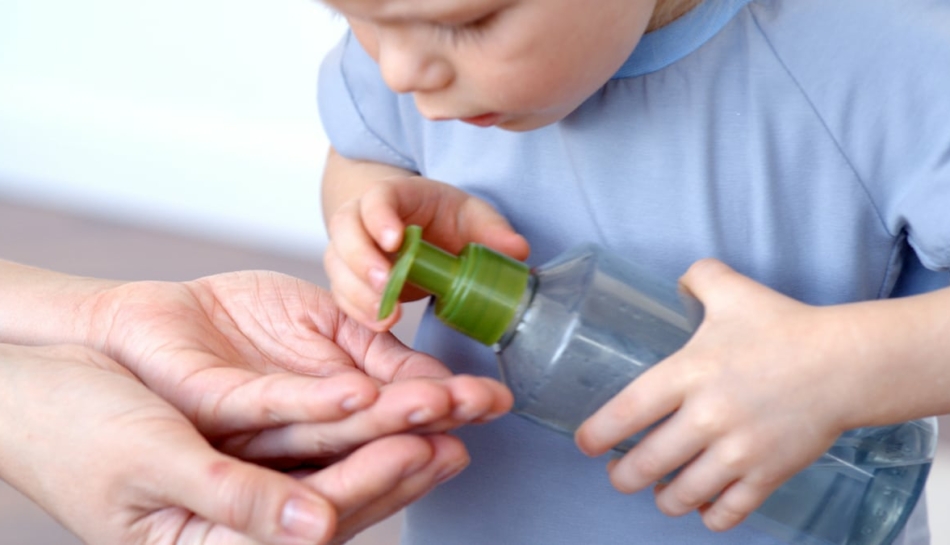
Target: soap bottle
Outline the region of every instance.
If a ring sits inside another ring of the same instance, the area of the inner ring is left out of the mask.
[[[580,246],[535,269],[475,243],[467,245],[457,257],[422,240],[420,227],[408,226],[380,308],[380,319],[390,315],[406,282],[435,296],[435,315],[447,325],[494,349],[499,362],[502,379],[514,394],[514,413],[571,436],[581,423],[641,373],[684,345],[701,319],[701,303],[677,290],[676,283],[654,276],[592,244]],[[843,434],[826,454],[777,489],[746,522],[788,543],[811,545],[888,545],[897,537],[921,495],[936,449],[936,421],[930,418],[889,426],[854,429]],[[614,448],[623,453],[637,442],[644,431]]]

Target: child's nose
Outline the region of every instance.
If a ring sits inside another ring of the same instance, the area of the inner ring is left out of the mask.
[[[388,87],[398,93],[409,93],[435,91],[446,87],[452,80],[452,68],[448,61],[437,52],[427,50],[420,47],[412,47],[404,41],[400,43],[379,43],[378,61],[383,78]]]

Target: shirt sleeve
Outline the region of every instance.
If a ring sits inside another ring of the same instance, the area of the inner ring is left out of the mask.
[[[769,27],[768,39],[790,74],[808,98],[871,199],[885,228],[897,239],[905,238],[925,268],[937,271],[950,271],[950,76],[950,2],[925,2],[842,0],[821,5],[832,29],[790,25]],[[805,6],[788,3],[791,20]]]
[[[320,70],[317,96],[321,121],[334,150],[350,159],[380,162],[417,172],[417,164],[413,158],[411,133],[404,124],[401,112],[408,97],[402,97],[389,90],[382,79],[378,66],[348,30],[335,48],[330,51],[323,61]]]
[[[950,4],[943,2],[940,7],[929,10],[920,9],[924,3],[906,11],[909,20],[891,24],[900,34],[896,45],[879,52],[885,64],[878,67],[888,75],[882,83],[877,104],[867,104],[864,113],[868,120],[862,131],[851,134],[847,142],[849,156],[853,156],[886,223],[892,231],[902,230],[924,266],[931,270],[950,271],[950,31]]]

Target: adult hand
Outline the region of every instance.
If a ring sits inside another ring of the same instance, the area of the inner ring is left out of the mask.
[[[28,495],[86,542],[107,545],[166,544],[245,545],[253,543],[280,545],[342,543],[363,528],[389,515],[463,468],[469,459],[459,441],[446,435],[395,435],[367,444],[344,459],[314,472],[292,476],[234,459],[213,449],[183,415],[142,385],[127,369],[100,353],[81,346],[26,347],[0,343],[0,476]]]
[[[511,393],[497,381],[467,376],[454,376],[437,360],[407,348],[389,333],[374,333],[342,314],[326,291],[304,281],[276,273],[256,271],[221,274],[185,283],[137,282],[113,285],[99,292],[85,305],[90,315],[83,344],[100,350],[131,370],[146,385],[185,414],[219,448],[243,458],[293,465],[295,460],[328,455],[328,444],[346,450],[383,435],[409,431],[443,431],[464,423],[489,419],[508,411],[512,402]]]

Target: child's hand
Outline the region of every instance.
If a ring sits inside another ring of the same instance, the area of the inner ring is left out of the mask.
[[[591,417],[577,431],[576,442],[589,455],[601,455],[614,445],[672,413],[622,458],[607,465],[613,485],[628,494],[652,485],[678,468],[684,468],[669,484],[656,487],[657,504],[664,513],[677,516],[699,509],[708,528],[724,531],[741,522],[786,480],[822,455],[845,429],[852,427],[848,408],[857,374],[849,370],[861,364],[856,337],[835,307],[812,307],[793,300],[738,274],[717,260],[703,260],[694,265],[681,280],[681,285],[705,305],[705,319],[686,346],[639,377]]]
[[[329,245],[324,261],[335,302],[351,317],[377,331],[387,330],[399,319],[398,311],[382,321],[377,320],[379,306],[392,264],[385,254],[396,252],[401,245],[405,227],[410,224],[421,225],[426,240],[452,253],[458,253],[466,243],[477,242],[520,260],[527,258],[529,247],[524,238],[514,232],[506,220],[487,203],[447,184],[420,177],[396,177],[369,183],[361,195],[340,205],[328,220]],[[404,300],[418,299],[423,294],[409,290],[403,293]]]

